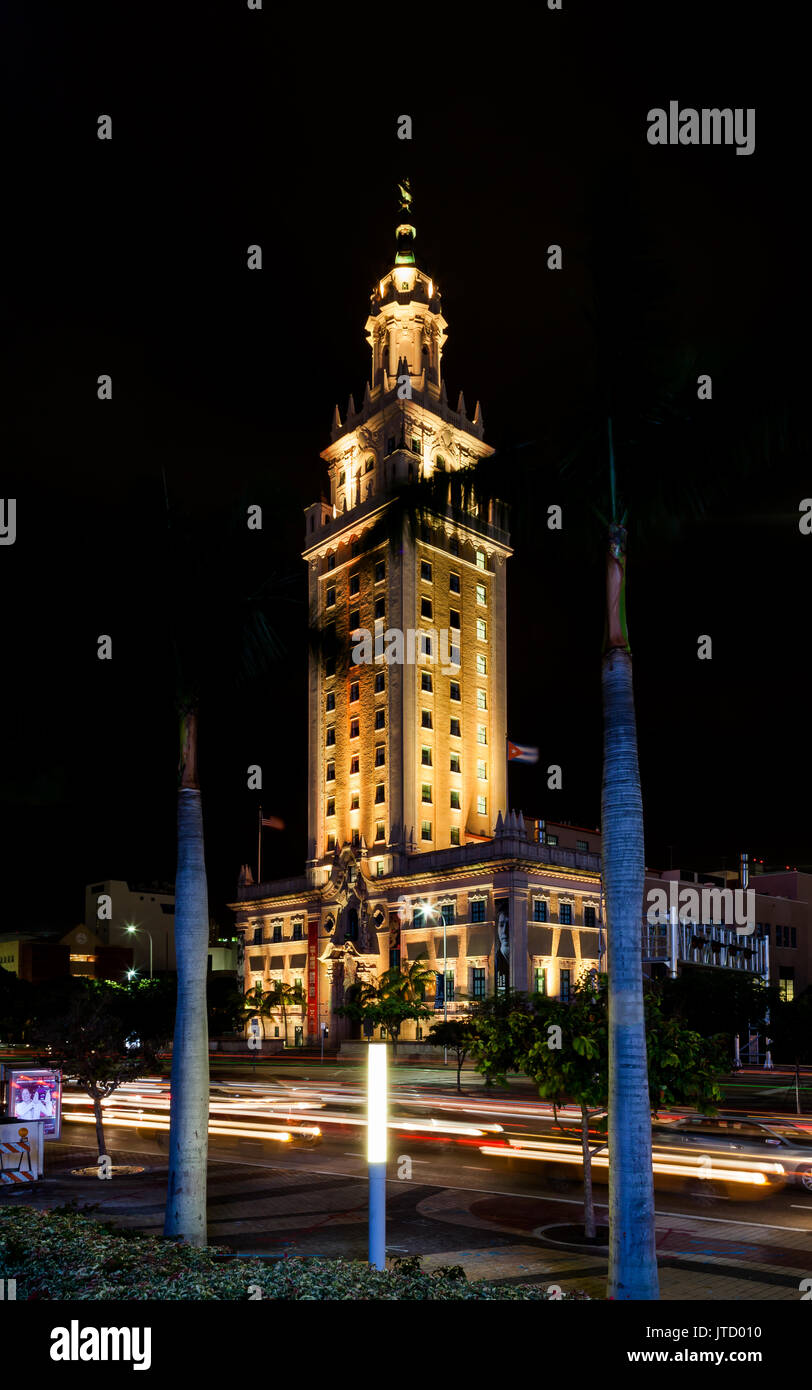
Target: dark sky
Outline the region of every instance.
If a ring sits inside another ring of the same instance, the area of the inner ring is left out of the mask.
[[[84,7],[80,20],[52,6],[12,7],[3,48],[7,139],[3,305],[3,495],[18,498],[18,541],[0,550],[3,626],[0,919],[4,928],[70,925],[81,917],[83,885],[98,878],[173,879],[177,736],[162,470],[173,508],[206,542],[206,580],[183,597],[204,630],[221,575],[223,603],[234,584],[233,554],[216,537],[246,500],[265,504],[264,532],[245,536],[251,573],[271,575],[274,625],[286,652],[271,677],[241,689],[213,618],[206,638],[213,679],[202,709],[201,765],[212,910],[223,922],[240,863],[255,860],[257,794],[245,790],[248,763],[263,765],[265,812],[285,816],[287,831],[265,835],[265,868],[277,875],[301,872],[305,853],[306,661],[303,511],[326,484],[321,461],[334,403],[360,402],[370,363],[363,332],[372,284],[392,263],[398,177],[413,181],[418,261],[439,283],[450,331],[443,364],[450,403],[482,401],[487,440],[499,450],[530,447],[538,477],[517,517],[508,591],[510,737],[541,747],[540,765],[511,769],[511,803],[526,812],[596,826],[600,815],[603,576],[599,549],[585,543],[597,497],[583,484],[561,493],[554,454],[595,409],[592,328],[583,311],[594,255],[611,244],[618,340],[646,354],[646,317],[621,294],[632,263],[651,254],[661,270],[657,333],[713,371],[720,409],[746,422],[782,398],[788,441],[745,475],[715,488],[703,521],[650,536],[629,559],[629,603],[649,865],[713,868],[743,849],[774,864],[812,862],[805,759],[810,539],[798,534],[798,504],[812,489],[802,429],[809,315],[805,86],[790,7],[718,6],[713,33],[702,6],[570,6],[487,32],[469,14],[459,33],[442,35],[422,12],[372,23],[338,12],[330,29],[234,3],[131,10]],[[756,150],[650,148],[644,138],[649,107],[687,105],[756,107]],[[554,535],[533,511],[566,497],[573,525]],[[564,767],[564,790],[546,791],[547,763]],[[545,270],[545,248],[563,245],[564,271]],[[113,402],[96,401],[96,376],[113,375]],[[97,634],[113,635],[113,662],[96,660]],[[713,662],[696,661],[697,635],[713,635]],[[263,245],[262,273],[245,270],[248,244]],[[98,114],[113,116],[113,141],[95,138]],[[396,140],[400,112],[414,119],[412,142]]]

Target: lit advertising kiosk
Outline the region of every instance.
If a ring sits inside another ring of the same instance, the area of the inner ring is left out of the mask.
[[[0,1183],[6,1185],[36,1181],[44,1174],[44,1144],[47,1139],[59,1139],[61,1134],[62,1104],[62,1074],[58,1069],[6,1067],[2,1069],[4,1105],[0,1121]]]

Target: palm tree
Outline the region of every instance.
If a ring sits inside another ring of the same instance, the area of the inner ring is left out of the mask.
[[[269,996],[271,1008],[280,1008],[282,1014],[285,1046],[288,1046],[288,1018],[287,1011],[288,1007],[294,1004],[303,1005],[301,986],[292,985],[282,981],[273,981]]]
[[[172,1059],[168,1183],[164,1233],[198,1245],[206,1243],[206,1180],[208,1137],[209,1070],[206,992],[209,919],[201,790],[198,772],[198,739],[201,702],[214,714],[225,683],[242,685],[266,673],[283,652],[265,614],[272,597],[273,577],[259,580],[255,571],[264,560],[259,551],[246,546],[246,506],[238,505],[225,520],[220,513],[208,526],[187,507],[183,513],[171,509],[165,473],[163,477],[167,522],[161,610],[169,624],[168,638],[175,658],[177,702],[180,716],[180,771],[177,812],[178,852],[175,893],[175,936],[177,960],[177,1006]]]
[[[275,1004],[273,986],[271,991],[265,991],[259,981],[252,989],[246,992],[243,998],[241,1011],[244,1021],[249,1021],[253,1017],[259,1017],[263,1041],[265,1037],[265,1019],[269,1017]]]

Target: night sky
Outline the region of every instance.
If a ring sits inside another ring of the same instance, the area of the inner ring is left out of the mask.
[[[781,10],[720,5],[713,34],[699,5],[575,6],[490,36],[469,11],[457,34],[442,35],[422,10],[371,22],[337,12],[329,30],[233,4],[180,6],[170,25],[158,7],[68,14],[51,5],[15,6],[7,22],[3,76],[9,156],[4,203],[2,495],[17,497],[17,544],[0,549],[2,597],[2,928],[65,927],[82,918],[84,884],[107,877],[166,882],[174,879],[177,736],[163,476],[173,510],[205,544],[205,583],[188,585],[183,601],[207,644],[200,753],[212,915],[225,925],[240,863],[255,863],[257,803],[288,826],[264,837],[264,876],[301,873],[305,854],[307,656],[303,511],[327,485],[322,460],[334,403],[361,402],[370,362],[363,331],[373,284],[393,263],[397,179],[412,179],[417,261],[439,282],[450,333],[442,361],[450,405],[481,402],[488,443],[534,470],[525,506],[517,505],[508,583],[510,737],[541,748],[539,766],[511,768],[510,803],[527,813],[596,827],[600,816],[603,569],[594,475],[559,478],[557,459],[599,408],[592,323],[584,313],[596,256],[614,266],[610,337],[640,376],[641,410],[658,367],[646,333],[714,375],[714,409],[746,425],[763,413],[783,419],[786,433],[764,439],[768,457],[739,476],[711,477],[704,518],[648,528],[629,556],[628,595],[649,866],[732,867],[740,850],[780,866],[812,864],[806,761],[811,538],[798,533],[799,501],[812,494],[806,422],[809,310],[808,160],[802,55]],[[264,531],[244,533],[247,571],[268,576],[281,660],[253,686],[241,686],[208,609],[221,575],[223,596],[236,581],[228,518],[251,501],[264,505]],[[756,107],[756,150],[649,147],[645,114],[674,98],[683,105]],[[619,438],[618,469],[634,526],[640,458]],[[630,282],[642,258],[657,262],[656,325]],[[544,507],[564,503],[564,532],[547,531]],[[247,766],[263,766],[263,794],[246,791]],[[563,245],[564,271],[546,270],[548,244]],[[246,270],[246,247],[262,244],[263,271]],[[563,791],[546,791],[549,763],[563,766]],[[397,116],[412,114],[414,140],[397,141]],[[100,373],[113,375],[113,401],[95,398]],[[697,636],[713,636],[713,661],[697,661]],[[113,116],[113,141],[95,138],[99,114]],[[100,633],[113,636],[113,661],[95,657]]]

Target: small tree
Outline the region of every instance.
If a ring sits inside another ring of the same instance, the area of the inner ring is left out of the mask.
[[[102,1108],[102,1102],[122,1085],[156,1069],[158,1048],[169,1040],[165,1022],[151,1037],[147,1030],[156,1026],[147,1016],[139,1018],[135,1004],[138,995],[114,983],[76,979],[69,982],[70,990],[64,992],[62,1007],[48,1016],[40,1014],[32,1027],[32,1037],[37,1044],[48,1049],[48,1062],[62,1069],[67,1078],[74,1078],[93,1103],[99,1159],[106,1154]]]
[[[454,1053],[457,1065],[457,1090],[461,1095],[461,1068],[468,1053],[474,1044],[477,1034],[476,1023],[472,1020],[453,1019],[434,1025],[430,1032],[430,1038],[435,1044],[449,1049]]]

